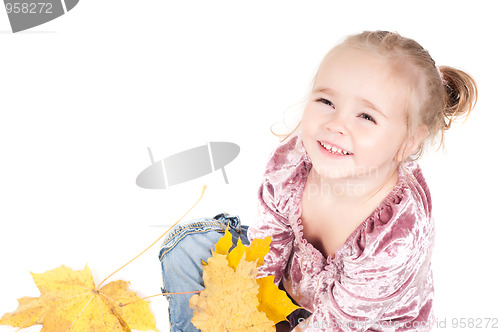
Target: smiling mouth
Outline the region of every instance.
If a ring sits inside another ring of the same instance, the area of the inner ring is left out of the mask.
[[[318,141],[320,145],[328,151],[333,154],[340,155],[352,155],[352,153],[342,149],[335,146],[331,146],[330,144],[322,142],[323,141]]]

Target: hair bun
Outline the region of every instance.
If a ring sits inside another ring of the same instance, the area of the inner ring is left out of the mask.
[[[468,74],[456,68],[445,66],[440,66],[438,67],[444,81],[443,83],[446,91],[445,96],[443,124],[443,130],[450,129],[451,123],[464,116],[467,118],[477,102],[477,86],[474,79]]]

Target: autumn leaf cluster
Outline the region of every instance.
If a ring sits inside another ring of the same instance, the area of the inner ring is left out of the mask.
[[[205,288],[200,294],[191,297],[190,305],[193,310],[193,316],[192,323],[203,332],[214,331],[276,331],[275,324],[286,319],[290,313],[299,308],[291,302],[287,295],[274,284],[274,276],[256,278],[258,273],[257,267],[263,264],[265,256],[269,250],[270,238],[262,239],[254,239],[251,244],[246,248],[239,239],[236,247],[230,251],[232,244],[231,234],[226,230],[225,235],[218,241],[212,254],[203,267],[203,277]]]

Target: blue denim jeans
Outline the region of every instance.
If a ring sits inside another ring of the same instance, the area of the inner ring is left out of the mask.
[[[232,235],[234,248],[239,237],[243,243],[248,246],[247,232],[248,226],[242,226],[238,217],[223,213],[211,218],[201,218],[180,224],[168,233],[160,249],[159,258],[161,262],[164,286],[161,292],[179,292],[203,290],[204,286],[202,275],[202,260],[206,261],[212,255],[210,250],[214,245],[224,234],[225,229],[229,226],[229,230]],[[194,294],[175,294],[166,296],[169,303],[169,316],[172,332],[186,332],[199,331],[191,322],[192,310],[189,306],[189,299]]]

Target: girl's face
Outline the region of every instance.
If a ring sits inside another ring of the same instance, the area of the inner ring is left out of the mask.
[[[398,151],[405,141],[407,129],[406,116],[409,94],[409,75],[415,74],[408,67],[400,66],[406,73],[397,72],[386,59],[367,51],[341,46],[324,62],[319,71],[311,95],[304,112],[301,126],[304,145],[312,161],[314,169],[320,176],[335,179],[354,177],[358,178],[392,174],[402,159]]]

